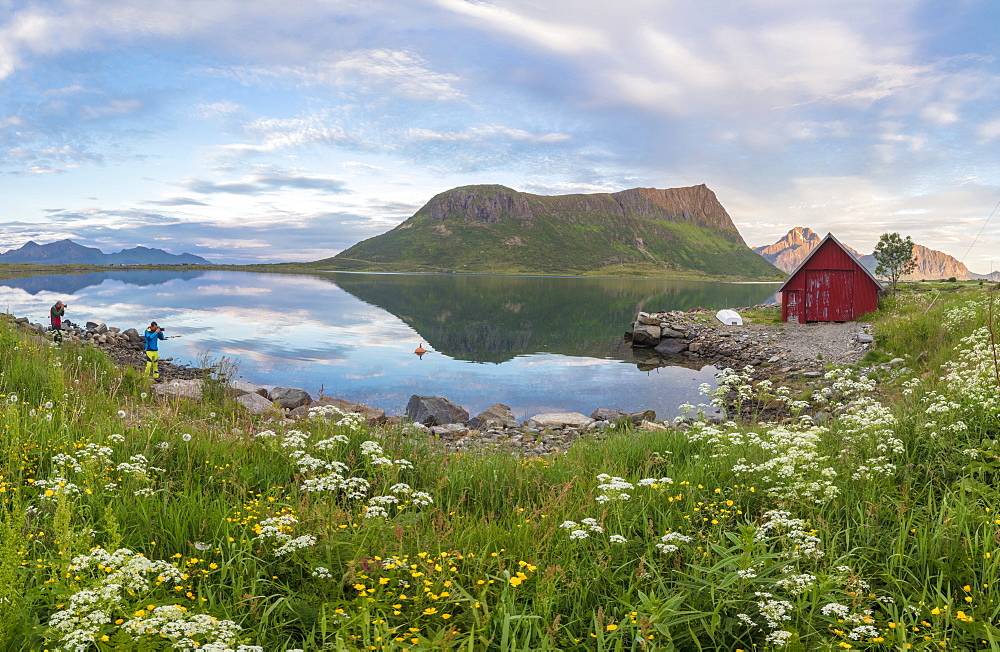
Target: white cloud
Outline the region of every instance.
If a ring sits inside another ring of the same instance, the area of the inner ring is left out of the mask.
[[[413,52],[388,49],[369,49],[352,51],[326,53],[323,57],[307,64],[242,67],[209,71],[231,77],[247,85],[255,85],[264,80],[290,81],[301,84],[338,87],[351,94],[362,94],[380,91],[389,93],[405,99],[420,101],[452,101],[462,99],[465,94],[455,86],[459,79],[455,74],[434,72],[423,58]]]
[[[256,141],[252,143],[235,143],[218,146],[220,152],[240,155],[251,153],[264,153],[318,146],[335,146],[352,142],[344,128],[336,124],[329,124],[323,116],[290,119],[264,118],[244,124],[243,128],[246,135]]]
[[[83,106],[82,113],[85,118],[96,119],[111,116],[117,116],[128,115],[136,112],[142,108],[142,101],[134,100],[112,100],[101,106]]]
[[[980,124],[976,130],[978,137],[987,142],[1000,138],[1000,118]]]
[[[566,15],[548,20],[522,14],[484,2],[471,2],[467,0],[438,0],[438,6],[474,21],[477,28],[500,32],[519,40],[525,40],[540,48],[566,55],[574,55],[591,52],[612,52],[613,46],[600,26],[572,25],[572,16]]]
[[[211,119],[225,117],[241,112],[244,108],[235,102],[226,100],[216,102],[201,104],[193,108],[193,114],[200,118]]]
[[[440,132],[428,129],[417,128],[409,130],[407,135],[412,141],[462,142],[488,140],[496,138],[533,143],[558,143],[572,140],[569,134],[551,132],[544,134],[533,134],[525,130],[495,125],[470,127],[460,132]]]

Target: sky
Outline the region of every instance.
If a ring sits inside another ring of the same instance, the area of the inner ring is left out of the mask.
[[[494,0],[55,0],[43,2],[0,0],[0,250],[67,238],[109,252],[140,245],[236,263],[318,260],[398,225],[436,194],[457,186],[494,182],[535,194],[610,192],[636,187],[673,188],[705,184],[715,192],[750,246],[771,244],[796,225],[831,233],[860,251],[871,252],[882,233],[896,232],[956,257],[978,274],[1000,268],[1000,103],[1000,4],[993,0]]]

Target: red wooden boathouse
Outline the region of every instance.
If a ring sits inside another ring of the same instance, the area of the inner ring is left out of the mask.
[[[877,308],[879,294],[884,290],[882,284],[829,232],[820,243],[791,274],[778,290],[782,296],[782,321],[799,323],[837,321],[852,321]]]

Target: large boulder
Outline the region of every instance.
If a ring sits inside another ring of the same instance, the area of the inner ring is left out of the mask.
[[[191,400],[197,402],[201,400],[202,392],[202,380],[198,379],[192,379],[186,380],[180,379],[177,379],[154,385],[152,389],[154,395],[160,398],[169,399],[182,399]]]
[[[128,338],[129,341],[134,342],[139,342],[143,339],[135,328],[129,328],[122,332],[122,336],[123,335]]]
[[[266,398],[255,392],[251,392],[240,395],[236,398],[236,402],[244,406],[251,414],[263,414],[273,409],[275,404]]]
[[[477,429],[492,428],[516,428],[519,424],[508,405],[497,403],[484,410],[475,417],[468,421],[469,427]]]
[[[655,346],[654,350],[661,354],[670,355],[679,354],[688,350],[689,346],[687,342],[681,339],[664,339]]]
[[[589,417],[595,420],[614,423],[622,420],[628,418],[628,413],[617,409],[601,408],[597,408]]]
[[[659,343],[661,336],[661,328],[658,326],[637,324],[634,329],[633,334],[632,343],[636,345],[647,346],[654,346]]]
[[[466,423],[469,419],[469,412],[442,396],[428,396],[414,395],[409,399],[406,409],[406,414],[412,421],[429,426],[440,425],[451,423]]]
[[[229,385],[230,392],[237,397],[247,394],[256,394],[266,399],[269,392],[264,388],[245,381],[231,381]]]
[[[638,425],[645,421],[648,422],[653,422],[656,418],[656,414],[654,410],[643,410],[629,414],[628,417],[633,424]]]
[[[639,324],[646,325],[652,325],[659,326],[662,320],[661,315],[652,315],[648,313],[644,312],[639,312],[636,320]]]
[[[590,427],[594,424],[595,420],[576,412],[565,412],[563,413],[544,413],[533,416],[525,422],[525,426],[534,428],[553,429],[574,428],[585,429]]]
[[[298,388],[274,387],[268,394],[268,399],[274,403],[286,409],[293,409],[303,405],[307,405],[312,402],[312,397],[304,390]]]

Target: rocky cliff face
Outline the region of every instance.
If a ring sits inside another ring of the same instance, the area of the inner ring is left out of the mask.
[[[966,280],[972,277],[966,265],[949,255],[939,251],[933,250],[921,245],[915,244],[912,250],[917,261],[917,266],[913,274],[905,278],[912,279],[946,279],[952,277],[961,280]]]
[[[797,226],[774,244],[752,248],[758,253],[781,270],[789,273],[795,270],[815,247],[821,242],[822,238],[810,229]],[[995,272],[991,275],[979,275],[973,273],[961,262],[948,254],[914,243],[913,253],[917,263],[914,273],[903,278],[907,280],[934,279],[945,279],[953,277],[959,280],[986,278],[993,280],[1000,280],[1000,273]],[[868,269],[874,271],[876,262],[872,254],[863,255],[845,244],[846,248]]]
[[[819,245],[822,239],[818,234],[806,227],[795,227],[774,244],[752,248],[758,253],[781,270],[789,273],[795,270],[805,259],[814,248]],[[860,253],[848,246],[844,245],[850,252],[860,258]]]
[[[425,215],[442,223],[456,219],[469,223],[475,222],[493,224],[514,220],[525,228],[532,228],[536,219],[554,215],[599,215],[627,219],[641,219],[690,224],[715,229],[723,238],[746,245],[732,220],[713,192],[705,184],[696,186],[670,189],[636,188],[613,193],[603,193],[543,196],[520,192],[501,185],[466,186],[450,190],[433,197],[415,216]]]

